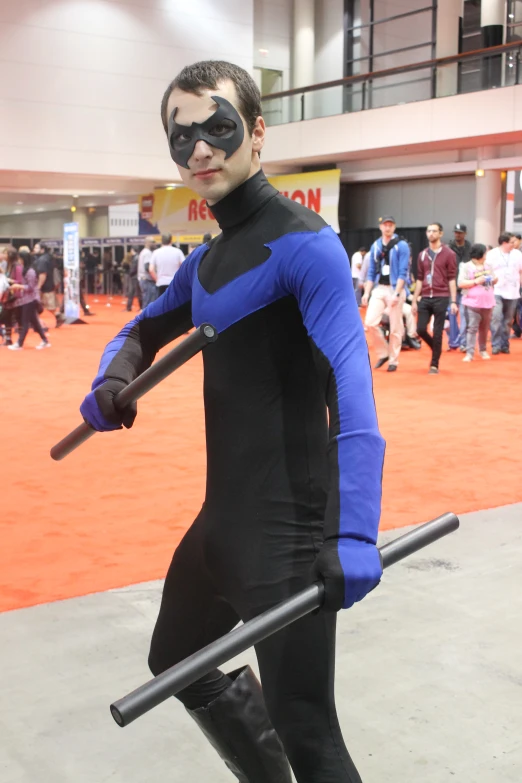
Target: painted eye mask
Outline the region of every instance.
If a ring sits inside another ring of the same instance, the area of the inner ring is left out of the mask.
[[[217,96],[211,96],[213,101],[218,105],[218,109],[206,120],[202,123],[192,123],[189,127],[176,123],[177,106],[173,111],[168,121],[168,137],[170,154],[176,164],[189,169],[188,162],[193,153],[197,141],[203,140],[213,147],[226,151],[225,159],[229,158],[241,146],[244,136],[244,129],[242,119],[232,104],[225,99]]]

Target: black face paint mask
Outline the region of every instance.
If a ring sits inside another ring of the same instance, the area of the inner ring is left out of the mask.
[[[218,104],[218,109],[206,120],[202,123],[193,123],[189,126],[178,124],[175,119],[178,108],[174,109],[169,119],[168,126],[169,153],[176,164],[188,169],[188,162],[198,141],[203,140],[210,145],[226,152],[225,159],[229,158],[241,146],[244,136],[244,129],[242,119],[232,104],[225,99],[217,96],[211,96],[212,100]]]

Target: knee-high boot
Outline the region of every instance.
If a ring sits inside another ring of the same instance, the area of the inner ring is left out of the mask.
[[[187,710],[240,783],[291,783],[292,779],[289,764],[280,740],[270,722],[264,701],[261,686],[251,668],[247,666],[233,672],[228,675],[233,681],[226,691],[208,705],[194,710]]]

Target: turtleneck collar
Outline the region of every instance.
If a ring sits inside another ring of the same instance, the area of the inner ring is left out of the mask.
[[[220,227],[223,231],[234,227],[244,222],[276,195],[278,191],[268,182],[263,171],[259,171],[236,188],[210,208]]]

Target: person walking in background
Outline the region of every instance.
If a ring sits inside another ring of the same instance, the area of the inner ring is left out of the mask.
[[[417,265],[417,280],[412,305],[412,311],[415,316],[418,312],[417,330],[420,337],[425,341],[432,351],[429,373],[438,375],[445,318],[449,303],[453,315],[457,313],[456,293],[456,275],[457,269],[455,253],[448,247],[442,244],[443,228],[442,224],[435,222],[428,226],[426,231],[429,247],[419,254]],[[428,325],[432,315],[434,319],[433,334],[429,334]]]
[[[462,303],[466,309],[467,337],[465,362],[471,362],[474,356],[477,333],[479,340],[479,353],[482,359],[491,359],[487,349],[487,338],[493,309],[495,305],[495,297],[493,287],[497,280],[496,276],[490,264],[486,259],[486,246],[478,243],[472,246],[470,250],[471,260],[462,264],[459,269],[458,285],[463,291]]]
[[[129,248],[132,255],[130,262],[129,275],[129,282],[128,297],[126,309],[130,312],[132,309],[134,298],[137,297],[140,311],[142,308],[142,294],[137,275],[138,271],[139,256],[135,248]]]
[[[509,340],[511,327],[520,295],[520,289],[522,282],[522,253],[511,245],[512,235],[506,231],[499,236],[499,246],[491,250],[487,255],[487,259],[498,280],[494,287],[495,303],[491,322],[492,342],[492,351],[494,355],[501,353],[510,354]]]
[[[465,308],[462,304],[462,292],[457,288],[457,304],[459,307],[459,318],[460,324],[457,320],[457,315],[450,313],[449,318],[449,350],[455,350],[459,349],[464,353],[466,349],[466,325]],[[467,226],[462,223],[457,223],[454,227],[454,237],[448,244],[449,248],[455,253],[457,264],[457,281],[459,277],[460,264],[467,263],[470,259],[471,242],[467,239]]]
[[[11,288],[16,290],[19,294],[18,305],[21,314],[20,321],[21,326],[18,341],[8,346],[8,349],[14,351],[22,350],[27,333],[31,326],[41,339],[41,343],[36,346],[37,350],[51,347],[38,317],[39,292],[37,287],[38,279],[35,271],[32,267],[32,260],[29,254],[24,254],[23,282],[14,284]]]
[[[23,266],[20,260],[18,252],[14,247],[10,245],[0,249],[0,262],[5,261],[6,263],[5,274],[9,285],[9,289],[4,296],[2,303],[2,322],[5,327],[5,343],[8,347],[12,345],[12,333],[14,328],[21,323],[21,309],[19,304],[21,293],[20,286],[23,286]]]
[[[520,297],[518,301],[512,326],[513,330],[513,334],[512,337],[519,339],[522,337],[522,286],[520,292]],[[512,238],[512,245],[514,249],[521,250],[522,238],[521,234],[514,234]]]
[[[355,293],[356,295],[356,300],[359,307],[361,306],[361,302],[363,290],[363,283],[360,278],[364,259],[367,253],[367,249],[364,247],[360,247],[358,251],[353,254],[351,261],[351,270]]]
[[[185,259],[184,255],[180,248],[172,246],[172,234],[164,234],[161,239],[161,247],[153,251],[149,271],[154,278],[157,290],[157,296],[161,296],[166,290],[170,284],[176,273]]]
[[[138,279],[138,283],[141,289],[142,299],[142,306],[144,310],[156,297],[156,287],[154,279],[150,272],[150,263],[152,258],[152,254],[155,242],[153,237],[146,237],[145,246],[139,254],[137,275]]]
[[[5,318],[5,310],[4,305],[8,300],[11,297],[10,286],[11,285],[7,276],[7,255],[5,247],[0,247],[0,336],[2,337],[2,341],[1,345],[7,345],[6,339]]]
[[[365,323],[367,329],[371,331],[378,359],[374,369],[378,369],[388,362],[388,372],[393,372],[397,370],[404,328],[403,323],[402,308],[405,298],[405,286],[408,274],[410,252],[407,242],[399,239],[395,232],[396,222],[390,215],[380,218],[381,237],[374,242],[371,247],[367,278],[361,304],[367,308]],[[390,333],[388,343],[386,340],[380,326],[383,314],[389,306]]]
[[[55,317],[56,321],[55,325],[57,329],[63,324],[64,318],[60,313],[56,294],[53,261],[46,245],[39,243],[34,246],[33,252],[35,257],[35,270],[38,276],[38,287],[40,294],[43,307],[52,313]]]

